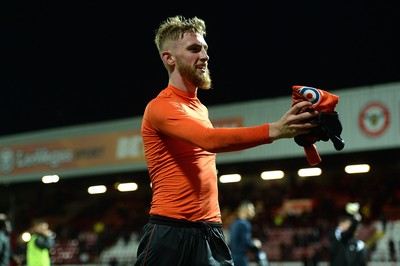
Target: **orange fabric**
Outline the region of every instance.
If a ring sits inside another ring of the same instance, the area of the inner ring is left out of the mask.
[[[294,85],[292,88],[292,106],[299,102],[304,101],[310,101],[312,104],[312,109],[316,110],[320,112],[333,112],[339,100],[338,96],[323,90],[308,86]],[[318,165],[322,161],[315,144],[303,147],[307,160],[311,166]],[[300,110],[303,111],[310,111],[308,110]]]
[[[319,164],[322,160],[319,154],[315,144],[313,144],[309,146],[304,146],[303,148],[306,155],[307,160],[311,166],[315,166]]]
[[[312,107],[316,110],[322,112],[333,112],[339,100],[339,97],[326,91],[311,87],[305,86],[296,85],[292,87],[292,106],[301,101],[308,101],[312,102]]]
[[[208,116],[208,110],[199,100],[195,94],[186,92],[170,86],[160,92],[158,96],[148,103],[144,113],[142,123],[142,135],[146,160],[152,184],[153,193],[150,211],[150,215],[160,215],[172,218],[194,221],[221,222],[221,216],[218,198],[216,164],[216,152],[223,152],[236,151],[257,146],[263,144],[272,143],[269,139],[269,124],[257,126],[234,128],[213,128]]]

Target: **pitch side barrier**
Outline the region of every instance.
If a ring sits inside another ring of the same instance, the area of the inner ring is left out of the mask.
[[[146,171],[146,167],[140,130],[141,124],[141,117],[134,117],[126,119],[40,131],[0,137],[0,183],[9,183],[40,180],[43,175],[50,175],[57,174],[64,178],[73,177],[81,177],[86,175],[141,171]],[[400,147],[399,111],[400,107],[400,82],[359,87],[340,90],[334,90],[330,88],[321,88],[339,96],[339,102],[336,108],[343,127],[342,137],[345,142],[345,148],[339,152],[334,149],[331,142],[316,142],[319,155],[356,152],[391,149]],[[278,120],[291,106],[292,102],[291,88],[288,88],[288,96],[220,105],[208,106],[210,117],[214,127],[236,127],[257,125]],[[292,139],[283,139],[271,145],[265,145],[242,151],[218,154],[217,164],[304,157],[304,152],[302,148],[294,143]]]

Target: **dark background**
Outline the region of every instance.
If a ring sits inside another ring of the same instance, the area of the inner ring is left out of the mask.
[[[160,60],[153,39],[155,30],[164,19],[173,15],[197,16],[206,20],[211,72],[215,89],[208,91],[199,91],[199,97],[206,106],[278,97],[291,97],[291,87],[296,84],[312,86],[329,91],[399,81],[400,13],[397,3],[383,0],[287,1],[153,1],[79,0],[17,1],[0,1],[0,136],[140,116],[149,100],[167,85],[167,73]],[[263,199],[267,211],[275,209],[286,198],[311,198],[334,203],[356,200],[371,208],[375,218],[386,211],[385,206],[400,206],[399,176],[399,148],[355,153],[338,153],[322,156],[323,177],[304,179],[297,176],[297,168],[308,166],[306,157],[220,165],[219,174],[237,172],[243,175],[243,181],[235,184],[219,184],[221,207],[231,207],[242,198]],[[28,228],[28,221],[38,217],[51,217],[54,225],[59,220],[64,230],[80,229],[102,219],[119,217],[114,212],[125,206],[121,212],[127,225],[139,230],[146,221],[151,196],[147,171],[133,173],[113,173],[109,175],[62,178],[59,183],[47,185],[37,182],[25,182],[0,185],[0,211],[10,213],[17,233]],[[258,174],[266,169],[284,169],[288,171],[288,176],[277,182],[262,182]],[[357,176],[344,174],[343,167],[350,163],[371,163],[371,172]],[[137,181],[141,188],[133,193],[118,193],[112,188],[116,182]],[[86,190],[89,185],[104,183],[111,189],[103,195],[88,195]],[[322,208],[321,217],[327,217],[334,223],[336,216],[334,208]],[[386,213],[390,219],[398,218],[398,209]]]
[[[214,85],[214,90],[199,93],[199,97],[207,106],[265,98],[284,96],[291,97],[291,86],[296,84],[312,86],[327,90],[341,89],[400,80],[399,67],[399,31],[400,19],[399,10],[392,2],[384,1],[339,0],[335,1],[239,1],[194,1],[147,2],[127,1],[83,0],[79,1],[2,1],[0,5],[0,86],[1,90],[0,111],[0,135],[5,135],[137,116],[141,115],[147,102],[166,86],[168,77],[153,42],[154,32],[162,20],[172,15],[197,16],[206,20],[208,34],[205,39],[209,43],[210,67]]]

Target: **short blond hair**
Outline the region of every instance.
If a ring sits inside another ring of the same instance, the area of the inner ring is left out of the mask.
[[[185,33],[189,32],[199,34],[205,37],[206,33],[206,26],[204,20],[197,17],[188,18],[178,15],[176,16],[167,18],[166,20],[162,22],[158,28],[155,33],[155,43],[159,52],[164,51],[164,45],[169,41],[175,41],[183,37]]]

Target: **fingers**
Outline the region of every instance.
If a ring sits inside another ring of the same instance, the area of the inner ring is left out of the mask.
[[[312,103],[308,101],[302,101],[292,106],[281,119],[274,123],[270,123],[270,139],[274,140],[282,138],[291,138],[301,134],[309,133],[311,129],[317,125],[310,122],[305,122],[318,115],[318,111],[312,110]]]
[[[306,111],[304,110],[310,111],[310,110],[312,107],[312,103],[308,101],[302,101],[300,102],[299,102],[294,105],[293,104],[292,111],[293,111],[297,114],[298,113]]]
[[[318,123],[314,121],[311,121],[309,120],[318,115],[318,112],[304,112],[306,113],[297,114],[293,120],[293,124],[300,124],[310,128],[314,127],[318,125]]]
[[[318,115],[318,111],[314,110],[312,107],[312,103],[307,101],[302,101],[293,106],[289,111],[291,115],[296,115],[296,119],[295,117],[296,122],[297,122],[309,119]]]

